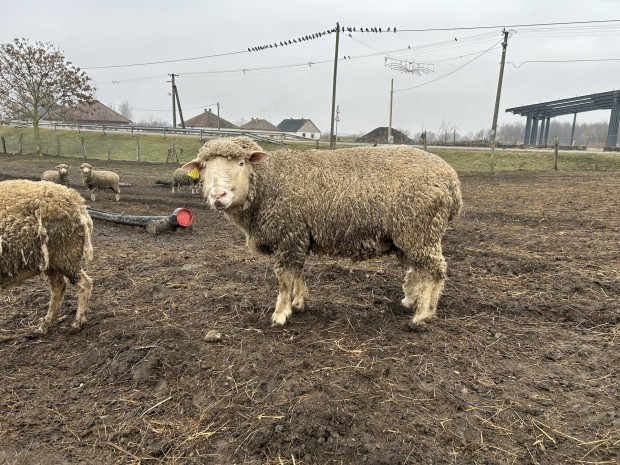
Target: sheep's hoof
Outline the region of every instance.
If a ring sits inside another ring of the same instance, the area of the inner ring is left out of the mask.
[[[71,328],[77,331],[81,330],[82,326],[82,323],[77,321],[75,321],[71,324]]]
[[[287,314],[283,312],[278,314],[274,312],[271,319],[272,321],[272,326],[278,326],[278,325],[282,326],[286,323],[288,316]]]
[[[306,309],[306,304],[305,299],[301,298],[297,299],[297,298],[293,300],[292,305],[293,310],[300,313],[305,311]]]
[[[43,324],[41,324],[41,325],[36,328],[35,327],[34,334],[40,335],[46,335],[49,329],[49,325]]]
[[[419,333],[428,332],[430,328],[430,326],[424,321],[417,322],[409,321],[406,325],[406,330],[410,332],[414,332]]]

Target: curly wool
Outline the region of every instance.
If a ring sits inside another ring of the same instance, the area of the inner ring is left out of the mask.
[[[6,287],[15,284],[21,272],[30,271],[37,273],[49,270],[60,271],[73,285],[79,280],[83,262],[92,261],[93,253],[91,239],[93,223],[85,208],[84,199],[73,189],[46,181],[36,182],[21,180],[0,182],[0,287]]]
[[[255,166],[250,184],[249,204],[242,208],[229,210],[225,213],[248,234],[248,245],[260,252],[274,254],[279,265],[301,268],[309,250],[317,254],[347,257],[358,261],[396,252],[403,264],[427,270],[439,280],[445,277],[445,263],[441,254],[441,241],[450,220],[458,216],[462,206],[460,184],[456,172],[439,157],[421,150],[405,146],[388,146],[298,152],[283,150],[270,153],[265,161]],[[233,140],[218,140],[205,145],[198,157],[207,161],[211,156],[246,157],[259,146],[251,141],[250,148],[238,144]]]
[[[221,156],[230,159],[246,159],[252,151],[262,151],[261,147],[250,138],[243,136],[238,137],[213,139],[206,142],[198,152],[197,159],[203,162],[207,161],[213,156]]]

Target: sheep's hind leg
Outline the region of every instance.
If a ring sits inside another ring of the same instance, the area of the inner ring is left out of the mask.
[[[427,269],[422,270],[411,267],[407,272],[403,288],[406,297],[401,301],[402,305],[415,310],[414,314],[411,321],[411,325],[420,325],[426,320],[435,316],[439,299],[444,286],[446,273],[446,264],[442,255],[437,255],[430,261],[435,265]]]
[[[116,195],[115,196],[115,200],[118,202],[120,199],[120,188],[116,187],[117,188],[113,188],[113,192],[114,191]]]
[[[308,292],[307,288],[302,272],[298,271],[295,275],[294,281],[293,292],[293,301],[292,305],[293,309],[299,312],[303,312],[305,309],[306,301],[308,297]]]
[[[40,320],[40,325],[35,331],[36,333],[43,334],[47,333],[47,332],[56,319],[61,305],[66,287],[66,282],[64,276],[60,273],[55,271],[46,272],[50,281],[51,295],[47,315]]]
[[[75,320],[71,326],[75,329],[81,329],[82,324],[86,322],[86,314],[88,309],[88,305],[92,291],[93,283],[92,279],[82,270],[80,273],[80,278],[76,284],[78,289],[77,293],[78,295],[78,301]]]
[[[275,270],[279,286],[279,294],[277,299],[275,311],[272,315],[272,325],[284,325],[288,318],[292,314],[291,299],[291,292],[293,288],[295,277],[294,272],[286,268],[282,268],[277,266]]]

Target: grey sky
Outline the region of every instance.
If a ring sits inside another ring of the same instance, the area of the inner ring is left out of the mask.
[[[311,118],[323,132],[329,132],[335,38],[334,34],[276,49],[247,53],[247,48],[292,39],[333,28],[337,20],[344,27],[396,27],[398,31],[408,29],[447,28],[620,19],[620,0],[610,0],[436,1],[357,0],[300,2],[268,0],[256,1],[215,0],[205,1],[72,1],[0,0],[0,42],[4,43],[18,37],[55,44],[75,64],[85,69],[95,84],[100,102],[118,104],[127,99],[134,109],[134,120],[151,117],[172,122],[169,73],[179,74],[177,85],[186,120],[219,102],[222,117],[232,122],[253,117],[264,118],[277,125],[283,118]],[[501,53],[501,28],[418,32],[340,34],[337,99],[340,110],[339,134],[365,132],[388,124],[390,80],[395,79],[393,127],[416,132],[423,128],[437,132],[443,121],[450,122],[463,134],[491,126]],[[618,88],[620,61],[553,63],[520,63],[536,60],[620,59],[620,22],[597,25],[550,26],[545,28],[516,27],[509,41],[499,123],[522,120],[503,111],[508,107]],[[385,54],[402,59],[434,63],[434,73],[419,76],[397,72],[385,65]],[[144,66],[101,68],[97,67],[172,60],[244,51],[226,56]],[[609,111],[578,115],[578,121],[608,121]],[[442,78],[464,64],[464,68]]]

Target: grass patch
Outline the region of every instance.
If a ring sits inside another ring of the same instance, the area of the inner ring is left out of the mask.
[[[193,159],[203,142],[198,136],[164,135],[138,133],[132,134],[94,131],[58,130],[42,128],[41,133],[43,149],[45,155],[82,158],[98,160],[138,161],[162,163],[167,161],[169,149],[176,148],[179,163],[184,163]],[[597,153],[589,152],[566,151],[559,154],[558,161],[558,169],[562,171],[620,171],[620,153],[616,152]],[[531,170],[540,171],[554,170],[553,151],[529,151],[495,150],[495,171]],[[430,148],[432,152],[443,158],[459,172],[479,172],[490,171],[490,151],[453,148]],[[8,153],[19,153],[20,149],[22,154],[32,154],[36,150],[32,129],[9,126],[0,126],[0,134],[5,140]],[[306,142],[287,142],[286,147],[298,150],[308,150],[316,148],[316,140]],[[272,151],[281,148],[280,144],[260,143],[265,151]],[[329,141],[322,141],[319,148],[329,148]]]

